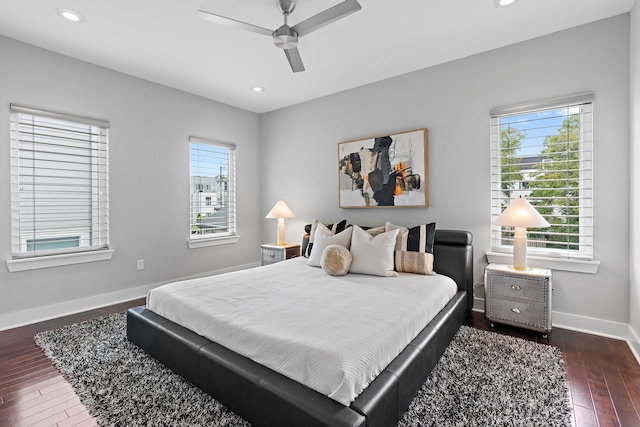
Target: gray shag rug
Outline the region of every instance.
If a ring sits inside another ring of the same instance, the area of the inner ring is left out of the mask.
[[[399,427],[421,426],[571,426],[570,409],[561,352],[558,348],[463,326],[447,349],[400,422]],[[126,339],[126,314],[121,313],[37,334],[34,341],[72,385],[83,403],[97,419],[100,426],[250,426],[247,422],[148,355]]]

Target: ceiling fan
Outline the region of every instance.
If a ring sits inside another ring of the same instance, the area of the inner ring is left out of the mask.
[[[284,24],[275,30],[271,30],[240,21],[201,10],[198,11],[198,17],[212,22],[271,36],[275,45],[283,50],[294,73],[304,71],[304,65],[297,47],[299,38],[361,9],[361,5],[355,0],[346,0],[307,19],[291,27],[287,24],[288,18],[295,8],[296,0],[277,0],[276,5],[284,17]]]

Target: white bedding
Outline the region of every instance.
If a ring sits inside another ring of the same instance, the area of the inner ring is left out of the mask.
[[[418,275],[401,273],[399,277],[380,277],[353,274],[337,277],[327,275],[319,268],[306,265],[306,259],[301,257],[267,266],[220,275],[172,283],[149,291],[147,307],[154,312],[313,389],[345,405],[349,405],[360,393],[400,352],[446,304],[458,291],[453,279],[439,275]]]

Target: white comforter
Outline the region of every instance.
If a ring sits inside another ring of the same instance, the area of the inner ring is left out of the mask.
[[[173,283],[151,290],[147,298],[147,307],[154,312],[313,389],[345,405],[349,405],[360,393],[400,352],[446,304],[458,290],[455,282],[447,276],[403,274],[399,277],[380,277],[351,274],[340,277],[327,276],[320,268],[308,266],[305,258],[296,258],[267,266],[209,277]]]

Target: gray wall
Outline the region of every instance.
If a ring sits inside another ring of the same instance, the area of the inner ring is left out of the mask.
[[[261,173],[259,135],[260,117],[256,114],[155,84],[5,38],[0,38],[0,104],[3,108],[0,130],[0,260],[11,259],[10,231],[9,102],[110,120],[110,198],[111,246],[115,251],[113,260],[23,272],[9,273],[5,265],[0,266],[0,329],[9,325],[51,316],[142,295],[150,286],[170,280],[257,262],[258,257],[261,221],[255,213],[259,208],[260,194],[256,182]],[[237,143],[238,232],[242,235],[238,244],[188,250],[187,244],[189,225],[189,135]],[[145,270],[136,271],[136,259],[145,259]]]
[[[638,38],[638,5],[631,15],[627,14],[311,101],[260,116],[0,37],[0,103],[5,106],[5,120],[0,120],[0,133],[5,155],[0,156],[0,259],[10,259],[10,232],[8,134],[8,106],[11,102],[111,120],[111,243],[116,252],[111,261],[14,273],[0,266],[0,328],[143,295],[147,288],[172,280],[254,264],[259,258],[259,242],[275,241],[276,223],[263,217],[280,197],[284,199],[298,217],[286,221],[288,242],[300,242],[303,225],[316,217],[327,222],[344,218],[360,224],[377,225],[388,219],[408,226],[435,220],[440,228],[461,228],[473,231],[475,242],[475,280],[480,283],[489,244],[489,110],[495,107],[589,91],[595,93],[595,258],[602,263],[596,275],[555,271],[554,311],[576,317],[625,324],[640,332],[639,268],[629,264],[628,247],[637,255],[637,243],[630,244],[629,224],[633,225],[632,241],[638,242],[640,225],[637,195],[630,219],[630,181],[635,193],[640,185],[637,174],[629,181],[629,102],[633,103],[634,122],[638,122],[638,43],[630,44],[630,30]],[[369,210],[337,208],[337,142],[412,129],[429,128],[430,209]],[[185,232],[188,221],[188,159],[187,138],[190,134],[238,144],[239,244],[192,250],[187,249]],[[633,140],[632,164],[640,164],[636,124]],[[136,271],[136,259],[145,259],[145,271]]]
[[[631,13],[631,48],[630,52],[631,66],[631,88],[630,92],[631,100],[631,154],[630,158],[631,166],[631,219],[630,248],[630,283],[631,287],[630,294],[630,325],[634,333],[632,342],[636,349],[636,353],[640,355],[640,297],[640,3],[637,1]]]
[[[496,107],[592,91],[595,96],[594,174],[595,196],[595,259],[602,262],[596,275],[554,271],[554,312],[565,313],[576,319],[599,319],[627,325],[629,318],[629,159],[629,13],[620,16],[466,58],[311,101],[263,115],[262,120],[263,168],[269,171],[269,178],[262,183],[263,198],[262,212],[266,213],[278,198],[283,198],[296,215],[295,220],[287,220],[287,241],[298,242],[302,235],[302,225],[316,219],[331,221],[347,218],[351,222],[367,225],[378,225],[389,219],[404,226],[436,221],[439,228],[462,228],[474,233],[475,281],[480,283],[486,261],[484,254],[490,247],[489,109]],[[429,129],[430,205],[429,209],[403,209],[385,210],[339,209],[337,198],[337,142],[425,127]],[[276,224],[263,219],[263,241],[273,240]]]

